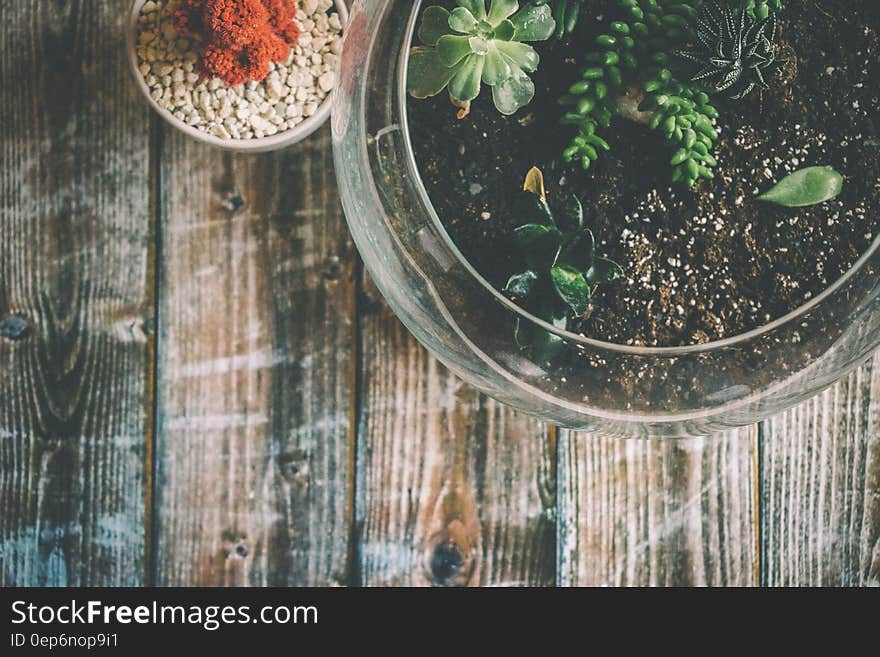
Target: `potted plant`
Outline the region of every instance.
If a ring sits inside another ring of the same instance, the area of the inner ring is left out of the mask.
[[[880,129],[878,8],[868,0],[833,3],[833,21],[823,14],[830,8],[801,0],[519,0],[438,0],[408,8],[390,0],[374,10],[375,29],[397,46],[382,56],[352,47],[347,53],[351,74],[397,79],[387,111],[368,111],[361,123],[338,119],[337,156],[344,162],[348,138],[374,145],[360,165],[383,176],[366,181],[349,164],[342,176],[343,190],[378,186],[371,215],[343,194],[356,239],[383,290],[412,330],[452,366],[477,385],[525,409],[574,426],[650,427],[673,434],[750,421],[803,398],[842,375],[877,344],[873,299],[880,204]],[[336,99],[342,114],[378,91],[374,83]],[[402,269],[377,273],[370,260],[378,248],[386,264],[390,254],[403,252]],[[377,225],[393,235],[384,247],[375,235]],[[400,284],[410,299],[395,304]],[[426,289],[424,304],[412,291]]]

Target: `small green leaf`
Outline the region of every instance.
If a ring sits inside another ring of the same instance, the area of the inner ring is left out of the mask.
[[[421,42],[428,46],[435,46],[439,38],[450,33],[450,12],[443,7],[435,6],[428,6],[422,14],[422,19],[418,35]]]
[[[458,5],[469,10],[471,14],[477,18],[477,20],[485,20],[487,17],[485,6],[485,0],[456,0]]]
[[[553,19],[550,7],[545,5],[528,5],[511,17],[511,21],[516,28],[515,39],[519,41],[543,41],[549,39],[554,33],[557,22]]]
[[[452,67],[459,63],[467,56],[471,54],[470,37],[459,35],[444,35],[437,41],[437,51],[441,61],[448,67]]]
[[[582,316],[590,309],[591,293],[590,287],[582,272],[572,267],[564,266],[554,266],[551,270],[551,275],[554,287],[560,298],[571,308],[575,315]]]
[[[513,232],[514,238],[520,247],[527,249],[537,241],[546,237],[554,237],[558,238],[562,236],[555,227],[541,224],[530,223],[516,228]]]
[[[517,193],[514,203],[514,209],[519,220],[528,223],[534,223],[543,224],[549,226],[555,226],[555,221],[553,215],[547,203],[543,200],[539,194],[529,191],[522,191]]]
[[[534,289],[539,279],[538,274],[530,269],[521,273],[511,276],[507,284],[504,289],[504,292],[518,300],[527,298]]]
[[[596,243],[591,229],[583,229],[569,238],[560,251],[557,258],[557,264],[572,267],[582,272],[588,270],[592,265],[595,259]]]
[[[555,227],[542,224],[527,224],[513,230],[513,239],[522,252],[529,268],[536,271],[544,272],[552,265],[557,254],[562,237],[561,233]]]
[[[804,207],[819,204],[835,198],[841,193],[844,182],[843,176],[830,166],[817,166],[800,170],[786,177],[767,192],[757,197],[758,200],[768,202],[787,207]]]
[[[489,51],[489,41],[478,36],[474,36],[469,38],[469,44],[473,54],[485,56]]]
[[[502,21],[507,19],[517,11],[518,5],[518,0],[491,0],[491,4],[487,19],[490,24],[494,27],[498,26]]]
[[[480,91],[480,85],[485,57],[471,53],[464,61],[457,72],[452,77],[449,83],[449,91],[452,98],[460,102],[464,102],[472,100],[478,96]]]
[[[533,81],[521,70],[513,67],[513,76],[492,88],[495,107],[504,115],[511,115],[530,103],[535,94],[535,87]]]
[[[624,277],[625,273],[621,266],[614,262],[608,259],[599,257],[595,259],[592,265],[586,273],[586,278],[589,283],[594,284],[610,284]]]
[[[455,68],[446,67],[440,59],[436,49],[425,47],[414,47],[411,52],[408,66],[407,87],[409,94],[416,98],[421,99],[436,95],[446,87],[449,81],[456,72]]]
[[[502,54],[513,64],[527,72],[534,72],[538,67],[540,60],[538,53],[532,47],[527,44],[514,41],[498,41],[495,45]]]
[[[577,230],[583,227],[584,217],[582,204],[576,196],[572,194],[562,206],[557,213],[559,217],[558,225],[564,231],[572,231]]]
[[[463,7],[457,7],[452,12],[448,19],[448,27],[462,34],[473,34],[476,29],[478,21],[468,9]]]
[[[528,349],[530,358],[536,363],[543,367],[549,366],[559,353],[564,343],[560,337],[523,319],[517,321],[515,336],[517,344],[524,349]],[[529,310],[533,314],[554,327],[561,330],[568,330],[568,310],[560,305],[545,302],[543,306]]]
[[[490,44],[483,71],[483,82],[490,86],[494,86],[509,78],[511,74],[511,70],[510,66],[497,49],[494,44]]]
[[[513,24],[510,20],[503,20],[494,30],[494,38],[498,40],[509,41],[514,38],[515,28]]]

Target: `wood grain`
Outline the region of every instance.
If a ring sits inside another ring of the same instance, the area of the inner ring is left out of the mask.
[[[880,586],[880,358],[879,354],[871,362],[816,398],[765,423],[762,445],[762,582],[771,586]]]
[[[3,155],[0,170],[0,585],[138,585],[144,581],[145,456],[150,306],[148,271],[150,236],[149,115],[133,94],[123,56],[123,17],[116,0],[26,1],[0,5],[0,151]]]
[[[276,155],[242,156],[218,153],[173,134],[163,157],[162,241],[163,245],[158,380],[156,531],[157,535],[156,582],[166,585],[331,585],[348,583],[352,504],[355,320],[355,257],[343,221],[333,178],[328,126],[306,142]]]
[[[559,503],[560,584],[566,586],[716,586],[757,584],[757,539],[756,530],[755,469],[757,427],[712,437],[683,440],[630,440],[564,431],[560,432]]]
[[[427,353],[389,312],[370,283],[361,318],[361,404],[359,426],[357,506],[360,583],[369,586],[552,586],[555,575],[554,513],[555,507],[555,435],[544,425],[483,396],[459,380]]]

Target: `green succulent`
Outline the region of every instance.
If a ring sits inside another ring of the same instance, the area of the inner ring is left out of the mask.
[[[578,131],[562,155],[568,161],[577,161],[586,169],[608,149],[608,142],[599,134],[610,126],[614,117],[619,114],[661,130],[674,147],[670,161],[673,182],[694,186],[699,179],[715,177],[712,169],[717,163],[712,151],[717,134],[714,124],[719,115],[709,96],[696,81],[683,81],[675,70],[676,52],[698,39],[699,16],[704,0],[614,0],[615,10],[609,18],[604,31],[596,37],[591,48],[582,58],[580,77],[559,101],[566,109],[562,123],[574,126]],[[780,0],[721,0],[725,5],[740,10],[760,21],[783,8]]]
[[[408,71],[407,91],[415,98],[425,98],[437,95],[446,87],[454,103],[466,109],[481,91],[481,83],[491,87],[495,106],[502,114],[510,115],[529,103],[535,95],[535,87],[528,74],[538,69],[540,56],[527,42],[544,41],[552,35],[556,26],[548,5],[528,5],[520,9],[518,0],[492,0],[487,12],[485,0],[455,0],[458,6],[451,12],[440,6],[429,6],[423,12],[417,38],[423,45],[411,49]]]
[[[596,291],[600,285],[613,283],[624,276],[624,271],[617,263],[597,255],[595,238],[591,230],[585,226],[583,208],[576,196],[572,195],[560,205],[552,207],[546,201],[542,173],[536,168],[530,171],[520,198],[514,200],[519,225],[514,231],[513,236],[522,258],[522,269],[509,278],[503,292],[512,300],[536,316],[565,331],[573,319],[587,317],[591,311]],[[521,346],[532,348],[534,356],[542,360],[549,359],[561,342],[558,336],[524,323],[517,323],[517,341]]]
[[[573,33],[577,26],[583,7],[587,4],[588,0],[532,0],[532,4],[537,5],[550,5],[552,8],[553,16],[556,23],[556,38],[560,39],[566,35]]]
[[[750,16],[759,20],[764,20],[772,13],[778,13],[783,9],[781,0],[746,0],[744,7],[745,10]],[[737,2],[733,2],[729,0],[727,3],[735,8],[742,4],[741,0]]]

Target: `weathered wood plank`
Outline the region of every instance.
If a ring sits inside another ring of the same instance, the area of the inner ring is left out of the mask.
[[[360,582],[369,586],[553,585],[555,575],[555,436],[547,427],[480,394],[450,373],[419,345],[379,299],[374,286],[366,284],[368,300],[361,307],[361,403],[359,420],[357,506]]]
[[[355,258],[335,191],[328,126],[308,141],[282,153],[247,157],[219,153],[172,134],[163,161],[162,241],[163,245],[158,378],[157,500],[157,583],[173,585],[329,585],[348,583],[352,502],[355,323]]]
[[[570,586],[622,586],[757,585],[757,550],[755,494],[757,427],[712,437],[683,440],[639,441],[564,431],[560,432],[559,501],[560,584]]]
[[[0,585],[137,585],[144,582],[145,458],[149,337],[147,327],[151,310],[148,271],[150,235],[149,115],[132,92],[123,53],[124,17],[116,0],[73,0],[64,3],[37,0],[0,4],[0,153],[0,511]]]
[[[879,356],[818,397],[764,423],[762,443],[762,582],[771,586],[880,586],[880,360]]]

